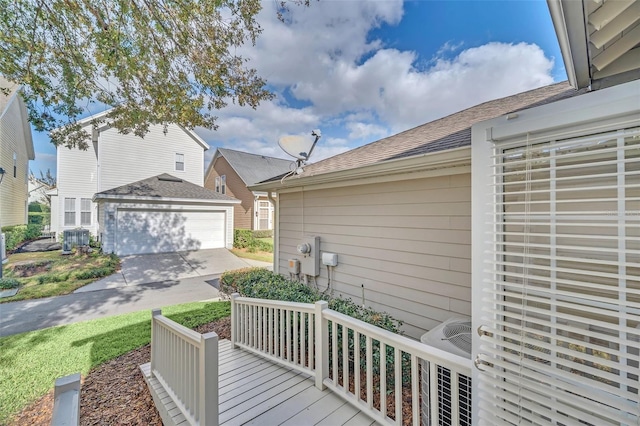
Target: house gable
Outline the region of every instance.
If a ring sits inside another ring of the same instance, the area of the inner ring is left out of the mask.
[[[205,188],[215,191],[216,187],[216,178],[224,175],[226,178],[226,195],[236,198],[240,200],[240,204],[234,206],[234,227],[242,229],[253,229],[254,207],[254,196],[253,192],[249,190],[244,182],[223,156],[216,155],[212,161],[206,175],[206,179],[204,184]]]

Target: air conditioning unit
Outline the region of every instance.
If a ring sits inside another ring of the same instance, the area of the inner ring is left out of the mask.
[[[63,235],[63,253],[66,254],[70,253],[75,246],[89,246],[89,230],[85,229],[77,228],[78,229],[64,230]]]
[[[430,389],[430,377],[429,362],[422,361],[422,384],[421,388],[422,396],[422,426],[468,426],[472,426],[471,385],[471,377],[459,375],[458,391],[459,403],[459,425],[451,424],[451,384],[452,376],[450,370],[441,366],[437,366],[437,389]],[[420,342],[466,358],[471,358],[471,320],[462,318],[451,318],[423,335]],[[429,396],[431,392],[438,392],[438,407],[439,419],[432,419]]]

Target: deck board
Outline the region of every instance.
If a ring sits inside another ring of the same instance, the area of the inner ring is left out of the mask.
[[[338,425],[361,426],[375,424],[373,420],[338,396],[327,389],[322,391],[316,388],[314,379],[306,374],[278,364],[242,349],[233,349],[229,340],[221,340],[219,346],[219,424],[232,426],[249,424],[258,425],[320,425],[331,426]],[[172,417],[170,424],[187,425],[185,418],[159,383],[151,374],[149,363],[140,367],[154,396],[154,402],[163,406],[158,408],[161,413],[169,413]]]

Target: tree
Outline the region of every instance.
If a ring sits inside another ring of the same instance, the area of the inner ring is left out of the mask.
[[[41,171],[43,170],[40,170],[40,178],[37,179],[50,187],[53,188],[57,186],[57,181],[56,177],[52,175],[52,174],[49,168],[46,173],[46,174]],[[33,173],[31,173],[32,175],[33,177]]]
[[[22,95],[26,102],[31,122],[38,131],[50,131],[53,144],[87,148],[88,133],[79,126],[78,120],[91,104],[103,104],[114,108],[107,116],[94,122],[94,127],[107,120],[122,132],[145,136],[150,125],[175,123],[187,128],[202,127],[216,129],[214,112],[231,102],[256,108],[261,100],[270,99],[272,95],[265,87],[265,82],[234,50],[247,42],[255,43],[261,29],[254,18],[261,8],[258,0],[0,0],[0,73],[10,80],[23,85]]]

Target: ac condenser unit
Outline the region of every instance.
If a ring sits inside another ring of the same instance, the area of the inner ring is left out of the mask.
[[[430,389],[429,362],[422,361],[422,426],[458,426],[451,423],[451,382],[452,376],[450,370],[441,366],[437,366],[437,389]],[[461,318],[453,318],[448,320],[424,334],[421,338],[422,343],[464,357],[471,359],[471,320]],[[472,426],[471,388],[471,377],[460,375],[458,385],[459,407],[459,426]],[[438,392],[438,405],[439,419],[431,419],[431,413],[429,396],[431,392]]]
[[[69,254],[75,246],[89,246],[89,229],[75,228],[77,229],[64,230],[63,235],[63,254]]]

